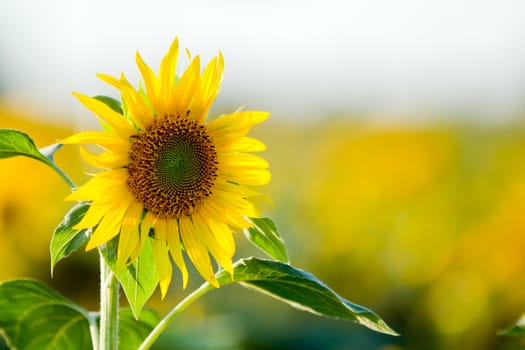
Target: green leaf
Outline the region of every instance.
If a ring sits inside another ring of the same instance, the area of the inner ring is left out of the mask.
[[[66,215],[61,223],[56,228],[52,236],[50,245],[51,263],[51,274],[53,274],[54,267],[60,260],[68,256],[75,251],[89,239],[89,230],[87,229],[77,230],[72,227],[79,223],[89,208],[89,204],[85,202],[80,202],[73,207]]]
[[[254,226],[244,230],[244,232],[249,241],[270,257],[282,262],[289,262],[286,246],[275,225],[271,219],[267,217],[263,218],[250,218],[254,225]]]
[[[340,296],[325,284],[310,273],[281,262],[252,258],[242,259],[235,263],[233,280],[227,271],[221,271],[217,276],[219,283],[223,285],[237,282],[244,286],[261,292],[286,303],[298,309],[322,316],[353,321],[370,329],[379,332],[392,335],[398,335],[379,316],[372,311],[362,306],[350,302]]]
[[[40,151],[36,146],[34,142],[26,133],[13,129],[0,129],[0,158],[7,158],[17,156],[24,156],[32,158],[44,163],[50,167],[67,183],[70,188],[75,188],[75,184],[71,180],[54,162],[53,158],[54,154],[63,144],[54,144],[48,147],[44,148]]]
[[[47,350],[74,350],[92,349],[92,343],[89,328],[89,316],[85,310],[43,284],[32,280],[16,280],[0,283],[0,330],[5,336],[10,347],[22,350],[42,349]]]
[[[498,331],[498,335],[514,336],[518,336],[521,337],[525,336],[525,314],[520,317],[520,318],[514,325],[506,329]]]
[[[26,133],[13,129],[0,129],[0,158],[7,158],[22,155],[38,160],[48,165],[52,166],[52,162],[38,150],[34,142]]]
[[[117,277],[123,289],[132,311],[136,319],[139,319],[143,307],[145,303],[152,295],[158,283],[156,268],[153,253],[152,238],[148,237],[145,243],[141,253],[137,259],[124,268],[117,270],[117,261],[116,256],[117,240],[113,240],[107,243],[105,247],[101,251],[108,264]]]
[[[157,314],[152,309],[144,309],[141,314],[139,320],[136,320],[131,310],[127,308],[119,311],[119,349],[138,349],[140,345],[157,324],[160,320]]]

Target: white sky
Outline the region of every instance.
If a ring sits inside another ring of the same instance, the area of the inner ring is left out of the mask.
[[[319,1],[134,1],[0,0],[0,84],[4,98],[10,101],[27,101],[47,115],[86,115],[69,92],[73,90],[89,94],[113,94],[113,90],[97,79],[94,74],[101,72],[116,75],[123,71],[132,82],[139,79],[133,56],[138,49],[146,61],[156,68],[174,37],[179,34],[182,45],[207,61],[221,49],[226,59],[226,74],[218,102],[236,107],[242,105],[271,111],[280,118],[310,119],[330,113],[359,112],[375,115],[410,115],[417,120],[419,111],[457,112],[479,118],[498,120],[525,109],[525,1],[517,0],[488,1],[478,0],[440,1],[399,0]]]

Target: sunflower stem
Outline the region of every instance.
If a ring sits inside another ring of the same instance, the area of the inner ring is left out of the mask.
[[[138,350],[145,350],[149,349],[162,333],[166,328],[171,321],[179,314],[183,311],[191,304],[196,300],[211,290],[216,289],[216,288],[207,282],[206,282],[197,289],[185,298],[172,309],[156,326],[150,333],[140,346]]]
[[[100,322],[100,335],[99,350],[118,350],[118,324],[119,290],[119,283],[117,279],[106,262],[101,252],[100,255]]]
[[[64,145],[59,143],[55,143],[55,144],[39,149],[39,151],[46,159],[45,163],[53,169],[66,183],[70,188],[72,190],[76,189],[76,185],[68,175],[55,163],[54,158],[54,154]],[[43,161],[42,158],[38,160]]]
[[[98,315],[97,313],[91,313],[90,311],[88,320],[90,333],[93,346],[93,350],[99,350],[99,334],[97,321]]]
[[[75,184],[67,174],[59,167],[55,164],[53,163],[50,165],[53,169],[63,180],[70,188],[72,190],[76,189],[77,186]]]

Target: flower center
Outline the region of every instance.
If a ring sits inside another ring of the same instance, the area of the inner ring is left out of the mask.
[[[217,154],[214,144],[205,127],[186,117],[166,115],[155,119],[147,129],[139,131],[133,140],[130,153],[130,162],[128,166],[129,177],[127,183],[130,190],[146,209],[159,218],[177,218],[191,215],[205,200],[211,193],[217,174]]]

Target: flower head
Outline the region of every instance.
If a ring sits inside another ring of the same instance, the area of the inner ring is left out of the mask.
[[[83,131],[60,142],[72,144],[96,144],[103,152],[94,154],[81,147],[81,153],[86,162],[103,170],[66,198],[72,201],[91,201],[90,208],[75,229],[95,228],[87,245],[88,250],[99,246],[118,236],[117,266],[121,267],[138,257],[148,236],[152,236],[155,259],[161,292],[164,297],[171,281],[172,269],[170,255],[182,273],[184,287],[187,283],[188,274],[183,255],[183,249],[201,275],[213,285],[218,286],[211,263],[210,255],[228,272],[233,273],[232,260],[235,248],[233,230],[251,226],[250,217],[259,217],[258,212],[251,199],[259,194],[250,187],[268,184],[270,177],[267,161],[251,153],[264,150],[265,146],[258,140],[247,136],[251,127],[263,121],[270,115],[266,112],[252,111],[237,111],[206,122],[209,110],[218,92],[224,69],[223,58],[221,54],[211,60],[201,73],[199,56],[192,58],[188,68],[180,76],[176,76],[179,46],[176,38],[161,64],[158,76],[144,62],[137,52],[136,59],[143,81],[143,89],[135,89],[122,74],[120,79],[105,75],[97,75],[104,81],[118,89],[121,95],[123,112],[116,111],[100,100],[79,94],[75,94],[82,104],[98,116],[105,131]]]

